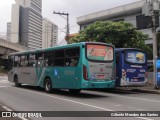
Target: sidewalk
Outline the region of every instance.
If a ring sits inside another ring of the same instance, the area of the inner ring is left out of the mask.
[[[143,87],[138,87],[132,90],[135,91],[140,92],[151,93],[156,94],[160,94],[160,88],[158,89],[156,89],[152,86],[147,86]]]
[[[156,94],[160,94],[160,86],[159,89],[156,89],[153,84],[150,83],[145,86],[139,87],[125,87],[119,88],[117,89],[123,90],[136,92],[149,93]]]
[[[134,91],[147,93],[160,94],[160,86],[159,89],[156,89],[152,78],[150,79],[148,79],[147,84],[146,86],[140,87],[136,87],[134,90]]]
[[[0,76],[8,76],[8,74],[6,73],[0,73]]]

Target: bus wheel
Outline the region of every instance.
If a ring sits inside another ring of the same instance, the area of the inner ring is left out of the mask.
[[[79,94],[81,90],[82,89],[69,89],[69,92],[72,94]]]
[[[155,84],[154,89],[159,89],[158,85],[156,85]]]
[[[18,83],[18,76],[16,76],[18,75],[14,76],[14,82],[16,87],[20,87],[21,85],[22,84]]]
[[[52,83],[50,78],[46,78],[44,84],[44,86],[45,92],[50,93],[52,92]]]

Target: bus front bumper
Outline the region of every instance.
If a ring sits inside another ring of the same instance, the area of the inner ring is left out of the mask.
[[[141,87],[142,85],[142,87],[147,85],[147,82],[126,82],[126,84],[121,84],[120,87]]]
[[[115,81],[113,80],[109,80],[111,81],[98,82],[100,81],[96,82],[98,81],[94,82],[88,81],[87,82],[83,82],[82,85],[82,89],[86,89],[97,88],[114,88],[115,86]]]

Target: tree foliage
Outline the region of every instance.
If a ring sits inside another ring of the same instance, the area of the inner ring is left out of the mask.
[[[84,30],[80,31],[79,35],[76,36],[70,39],[70,43],[81,42],[99,42],[110,43],[114,45],[115,45],[116,48],[139,48],[144,50],[151,51],[151,49],[146,45],[144,41],[147,39],[147,35],[141,34],[143,33],[137,30],[133,28],[135,27],[130,23],[119,21],[121,22],[105,21],[98,21],[86,27]]]

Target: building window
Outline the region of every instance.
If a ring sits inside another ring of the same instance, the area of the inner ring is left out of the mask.
[[[124,18],[120,19],[118,19],[112,21],[117,22],[124,21]]]
[[[136,25],[138,29],[143,29],[150,28],[152,25],[152,18],[148,16],[141,15],[137,15],[139,16],[136,16]]]
[[[136,17],[136,25],[138,29],[143,29],[152,28],[153,26],[152,19],[153,18],[149,16],[139,15],[137,16]],[[159,16],[156,16],[156,27],[160,26],[159,25]]]

